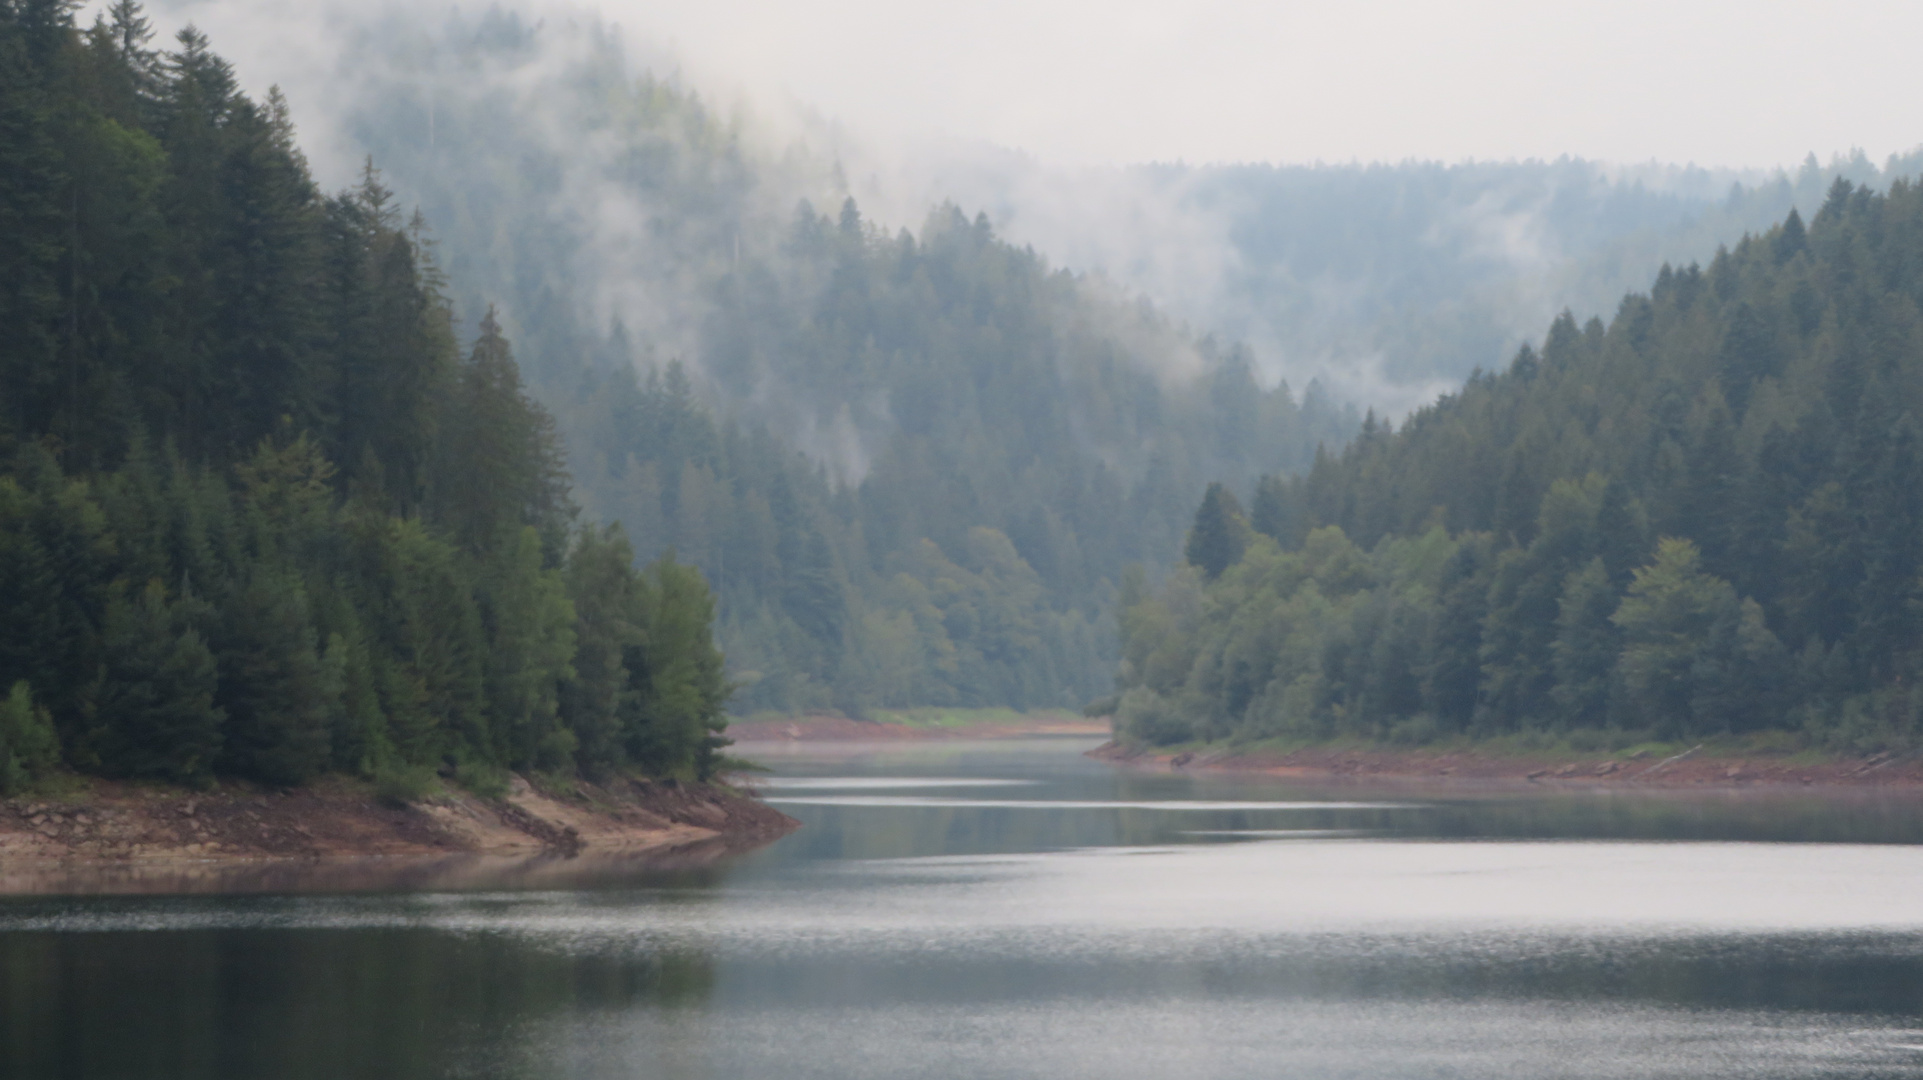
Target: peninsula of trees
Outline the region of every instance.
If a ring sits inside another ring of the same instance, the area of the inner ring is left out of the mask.
[[[1915,740],[1923,701],[1923,503],[1918,418],[1923,415],[1923,186],[1900,180],[1880,194],[1839,180],[1807,228],[1798,214],[1718,255],[1707,268],[1663,269],[1649,295],[1628,295],[1609,324],[1558,318],[1539,349],[1523,348],[1505,373],[1479,376],[1395,430],[1371,419],[1346,451],[1321,454],[1306,476],[1263,478],[1247,509],[1223,486],[1209,489],[1188,538],[1188,565],[1151,594],[1137,578],[1123,597],[1120,729],[1138,742],[1352,736],[1416,743],[1456,734],[1687,738],[1780,729],[1853,751],[1901,745]]]
[[[620,771],[701,778],[715,768],[727,686],[711,635],[714,600],[698,572],[667,557],[641,572],[620,529],[576,524],[553,421],[530,397],[494,317],[482,319],[472,348],[458,348],[445,287],[422,221],[404,222],[372,164],[354,189],[326,196],[311,179],[280,95],[253,102],[193,28],[161,52],[137,3],[121,0],[91,28],[76,27],[71,0],[0,1],[0,518],[0,793],[60,764],[85,773],[201,785],[227,775],[285,786],[330,770],[378,778],[451,772],[477,790],[500,785],[508,769]]]

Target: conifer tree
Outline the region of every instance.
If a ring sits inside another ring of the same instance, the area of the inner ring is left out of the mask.
[[[224,712],[214,703],[218,685],[217,659],[197,626],[208,620],[208,606],[190,595],[173,595],[157,580],[131,596],[117,594],[107,606],[103,636],[103,661],[88,742],[102,769],[109,774],[199,786],[210,784],[223,743]]]
[[[545,568],[540,536],[532,526],[524,526],[515,542],[499,544],[484,569],[479,602],[489,641],[485,695],[490,730],[496,742],[498,759],[517,768],[563,771],[573,766],[576,740],[562,723],[559,711],[561,688],[575,677],[576,614],[561,570]]]
[[[621,534],[591,528],[569,549],[572,508],[552,419],[531,397],[493,317],[466,363],[455,363],[451,312],[421,219],[405,227],[371,160],[357,190],[322,200],[311,181],[283,98],[250,101],[204,36],[189,26],[164,58],[147,47],[152,30],[137,3],[121,0],[83,36],[63,0],[0,5],[0,315],[11,332],[0,336],[0,450],[0,685],[15,688],[0,706],[0,795],[45,773],[57,757],[78,770],[200,786],[226,775],[291,786],[330,769],[364,776],[451,766],[474,778],[513,768],[659,769],[693,777],[711,773],[726,684],[712,639],[713,598],[698,574],[668,561],[644,578]],[[705,480],[717,530],[736,520],[741,505],[714,476],[724,449],[683,371],[669,369],[654,437]],[[800,561],[833,568],[832,556],[804,544]]]
[[[481,333],[470,356],[456,374],[433,481],[436,516],[472,552],[517,545],[522,528],[535,527],[554,559],[559,557],[570,514],[564,465],[550,415],[526,395],[508,344],[491,309],[481,322]]]
[[[1235,496],[1219,483],[1210,483],[1197,511],[1184,548],[1185,561],[1201,570],[1207,579],[1213,580],[1240,559],[1247,546],[1250,530],[1246,519]]]
[[[29,682],[23,680],[14,682],[6,699],[0,702],[0,796],[18,795],[26,786],[50,772],[59,760],[59,745],[48,713],[34,703]]]
[[[297,785],[322,772],[330,763],[330,721],[339,687],[331,685],[322,661],[307,595],[294,574],[268,565],[255,570],[252,579],[225,605],[216,637],[219,678],[216,702],[225,718],[220,770],[284,786]]]
[[[1554,684],[1550,693],[1558,709],[1560,722],[1570,728],[1599,728],[1608,721],[1612,676],[1620,649],[1619,631],[1611,619],[1621,599],[1612,585],[1603,559],[1598,555],[1565,579],[1559,604],[1553,648]]]
[[[640,646],[642,630],[636,619],[646,608],[645,585],[634,575],[632,551],[618,525],[605,529],[589,526],[578,536],[568,562],[568,594],[576,614],[573,671],[562,687],[560,709],[578,744],[578,762],[589,771],[603,771],[624,764],[623,715],[634,707],[626,660],[628,650]]]
[[[20,434],[38,434],[59,383],[62,342],[57,330],[61,308],[58,281],[67,250],[62,238],[67,218],[59,194],[66,180],[54,139],[55,115],[43,70],[35,63],[30,50],[31,31],[23,14],[9,11],[0,16],[0,233],[7,241],[0,244],[0,322],[8,331],[0,336],[0,376],[7,386],[6,430]]]

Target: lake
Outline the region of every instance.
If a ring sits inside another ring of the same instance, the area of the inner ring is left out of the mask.
[[[1923,1077],[1923,797],[1908,793],[1520,791],[1316,784],[1247,777],[1132,773],[1081,757],[1091,739],[747,747],[771,769],[764,794],[806,826],[764,850],[699,870],[612,869],[557,888],[401,893],[0,899],[0,1077],[1013,1078]]]

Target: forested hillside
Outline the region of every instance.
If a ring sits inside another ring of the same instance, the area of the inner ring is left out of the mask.
[[[191,27],[163,52],[134,0],[82,31],[67,0],[0,2],[0,578],[0,792],[61,763],[84,772],[201,785],[222,774],[288,785],[331,770],[390,780],[406,791],[439,769],[483,790],[499,787],[506,769],[629,769],[702,777],[714,768],[725,685],[709,631],[714,601],[698,573],[669,559],[640,572],[620,530],[575,525],[552,418],[528,397],[500,326],[482,317],[472,349],[458,348],[442,278],[418,218],[409,224],[371,166],[354,189],[327,196],[312,183],[284,102],[239,94],[232,70]]]
[[[1145,741],[1352,734],[1418,741],[1449,733],[1609,731],[1683,737],[1781,728],[1857,749],[1909,742],[1918,734],[1916,680],[1923,657],[1923,515],[1917,421],[1923,402],[1923,186],[1899,180],[1883,195],[1839,180],[1806,229],[1799,214],[1698,266],[1663,270],[1650,293],[1625,297],[1610,324],[1559,319],[1502,374],[1480,376],[1396,430],[1371,422],[1348,450],[1320,456],[1306,477],[1263,479],[1246,514],[1227,489],[1210,489],[1189,538],[1190,567],[1151,597],[1137,586],[1124,601],[1123,727]]]
[[[1626,165],[1579,159],[1441,162],[1174,164],[1066,169],[1015,152],[993,154],[976,148],[926,162],[906,162],[877,176],[852,168],[862,198],[901,188],[984,208],[1005,234],[1071,267],[1100,270],[1128,288],[1153,297],[1164,312],[1250,346],[1261,375],[1303,386],[1317,379],[1330,394],[1400,416],[1457,387],[1476,369],[1498,369],[1561,310],[1572,309],[1580,320],[1612,311],[1624,292],[1645,289],[1661,265],[1707,262],[1717,249],[1780,222],[1792,208],[1814,214],[1837,176],[1878,189],[1923,167],[1915,151],[1876,165],[1859,151],[1787,170],[1715,169],[1657,164]]]
[[[1074,706],[1107,689],[1113,670],[1112,596],[1127,564],[1169,565],[1179,547],[1192,490],[1213,476],[1251,483],[1260,473],[1307,467],[1319,442],[1345,442],[1358,417],[1314,394],[1258,385],[1246,352],[1193,337],[1145,305],[998,239],[985,217],[939,206],[913,231],[878,227],[849,199],[836,167],[733,116],[717,115],[690,89],[630,68],[618,43],[600,27],[532,26],[498,12],[428,24],[395,13],[347,50],[360,87],[344,127],[435,225],[457,309],[470,314],[491,299],[528,359],[531,386],[555,414],[586,515],[622,521],[644,557],[672,549],[714,583],[737,709],[945,705]]]

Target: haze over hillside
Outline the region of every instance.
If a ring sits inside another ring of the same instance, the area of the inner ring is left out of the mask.
[[[848,194],[884,229],[919,228],[930,208],[952,201],[970,215],[984,211],[1001,234],[1067,268],[1100,274],[1204,334],[1248,345],[1260,380],[1304,388],[1314,379],[1338,399],[1400,415],[1460,383],[1475,367],[1494,369],[1561,309],[1605,317],[1623,291],[1646,287],[1663,263],[1708,262],[1718,247],[1768,227],[1793,205],[1809,216],[1836,175],[1877,188],[1916,170],[1915,135],[1872,110],[1852,110],[1853,132],[1892,157],[1879,161],[1836,143],[1834,118],[1800,143],[1742,128],[1684,141],[1688,149],[1666,164],[1577,110],[1562,115],[1563,138],[1523,137],[1529,126],[1503,128],[1513,143],[1477,141],[1492,126],[1461,117],[1368,163],[1312,160],[1341,145],[1303,133],[1279,156],[1271,132],[1302,109],[1277,105],[1249,121],[1239,164],[1183,164],[1184,139],[1165,131],[1161,149],[1128,158],[1129,139],[1106,133],[1107,159],[1040,142],[1018,150],[993,142],[996,123],[932,110],[906,131],[842,96],[842,84],[818,73],[772,85],[770,71],[814,72],[767,43],[778,26],[806,41],[816,33],[773,11],[721,33],[718,15],[607,2],[591,6],[531,4],[415,15],[345,1],[293,13],[226,1],[163,5],[173,20],[196,19],[231,45],[242,75],[270,69],[293,98],[320,177],[345,184],[371,149],[407,198],[425,198],[436,180],[400,157],[458,133],[428,123],[436,101],[509,100],[544,136],[539,149],[584,243],[576,271],[596,278],[566,300],[655,332],[667,353],[690,356],[688,303],[661,285],[678,273],[642,230],[692,210],[607,184],[605,130],[564,99],[534,92],[589,68],[614,79],[612,62],[696,98],[759,163],[754,210],[772,222],[806,196],[828,211]],[[458,23],[483,36],[528,30],[512,64],[452,69],[419,60]],[[1767,95],[1794,84],[1806,101],[1823,92],[1795,72],[1769,75],[1720,59],[1728,79]],[[886,14],[854,11],[848,43],[892,32]],[[1123,105],[1088,110],[1085,126],[1104,132],[1132,127]],[[1046,4],[1031,15],[1005,14],[1044,39],[1057,25]],[[1195,71],[1162,93],[1186,102],[1211,76]],[[973,44],[964,30],[932,67],[960,64]],[[1330,99],[1317,112],[1368,114],[1369,101]],[[502,296],[494,281],[456,273],[456,288]],[[1339,39],[1358,30],[1345,17],[1313,31]],[[970,95],[998,101],[1014,92],[987,80]],[[923,92],[913,70],[891,74],[907,96]],[[1459,147],[1424,159],[1406,156],[1423,145]],[[1628,107],[1640,90],[1611,84]],[[869,61],[843,57],[854,80]],[[1671,121],[1651,115],[1644,131],[1662,131]],[[1023,103],[1045,113],[1055,100]]]
[[[1602,315],[1667,262],[1696,262],[1820,195],[1836,172],[1881,186],[1888,176],[1862,155],[1788,172],[1554,162],[1316,166],[1056,166],[1024,154],[937,139],[891,143],[782,101],[745,100],[697,83],[643,25],[619,30],[581,8],[418,16],[337,6],[301,14],[303,35],[263,34],[262,9],[220,3],[179,9],[234,28],[244,73],[249,48],[278,58],[323,176],[372,159],[404,204],[420,206],[462,321],[492,306],[559,423],[586,516],[623,521],[644,558],[671,548],[701,567],[721,595],[720,631],[744,709],[886,704],[1070,704],[1106,690],[1114,659],[1110,603],[1129,563],[1160,573],[1175,562],[1197,493],[1210,480],[1247,492],[1260,474],[1305,469],[1319,446],[1345,443],[1365,407],[1399,416],[1505,360],[1562,308]]]

